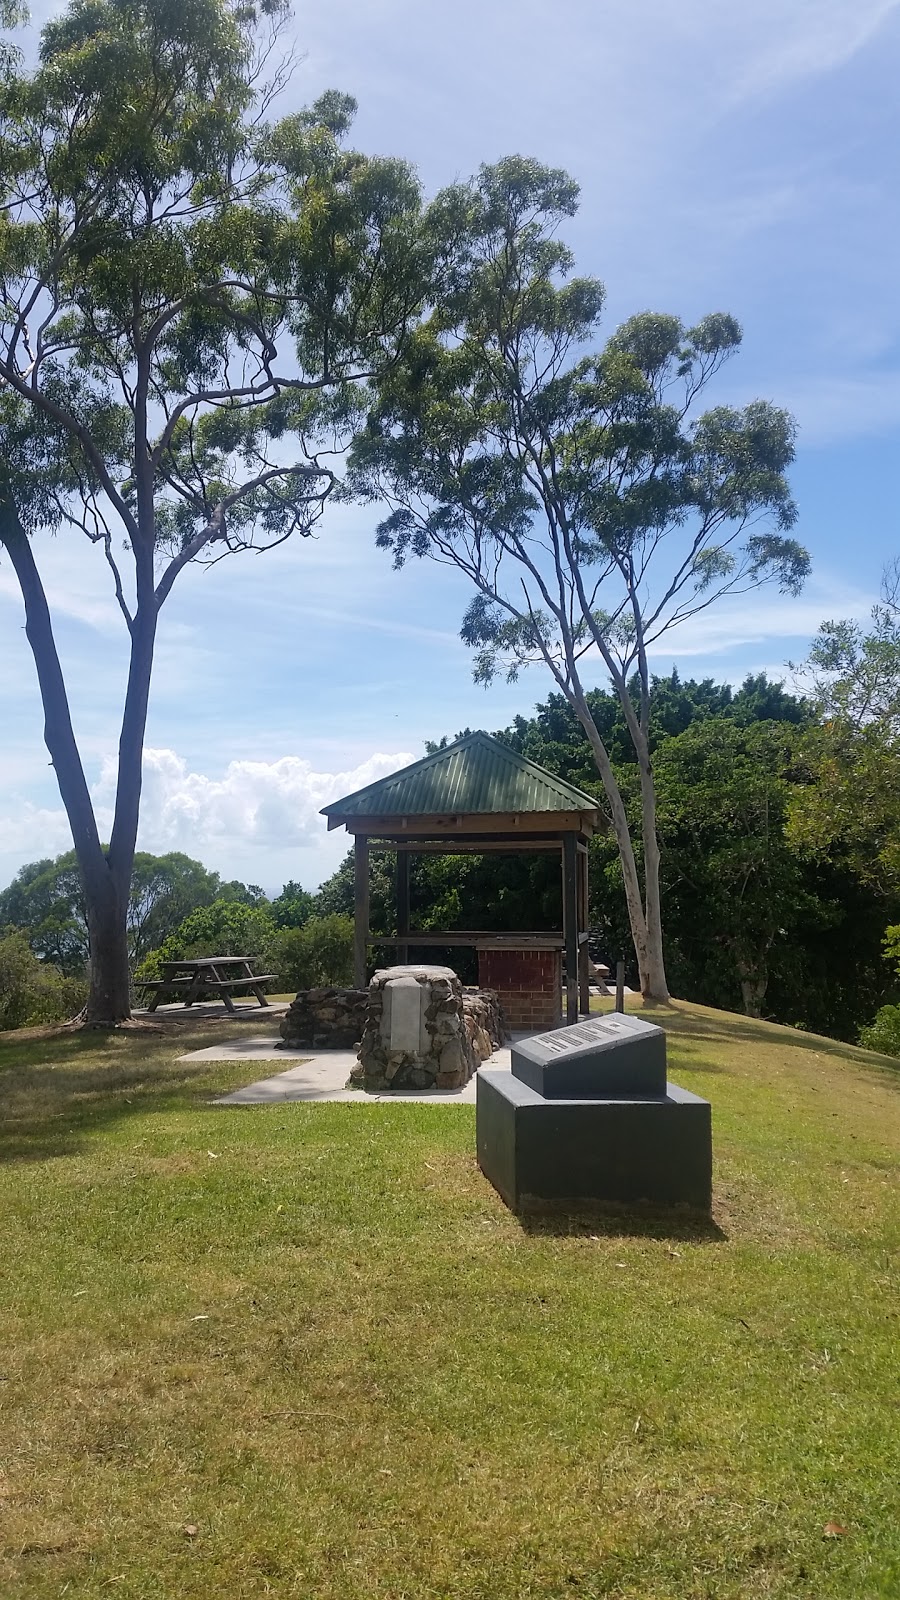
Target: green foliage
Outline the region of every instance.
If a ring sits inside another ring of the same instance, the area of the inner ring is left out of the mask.
[[[141,756],[159,610],[189,562],[213,563],[235,550],[268,548],[314,529],[336,484],[335,466],[356,422],[355,388],[395,360],[432,287],[436,237],[424,218],[418,179],[405,162],[355,152],[345,140],[356,108],[351,98],[329,92],[310,108],[270,125],[266,113],[289,75],[289,63],[278,64],[278,32],[288,14],[283,0],[72,0],[46,23],[33,67],[0,51],[0,540],[8,552],[29,611],[28,635],[45,701],[45,735],[80,856],[92,932],[117,980],[92,987],[90,1018],[114,1022],[126,1012],[124,907],[138,827]],[[64,691],[30,534],[46,527],[103,547],[107,580],[124,618],[131,661],[121,729],[116,799],[108,852],[102,849],[68,717]],[[16,0],[0,0],[0,22],[16,20]]]
[[[900,570],[885,574],[882,602],[873,608],[869,632],[853,621],[823,623],[806,664],[819,720],[804,742],[805,781],[794,794],[789,827],[794,846],[816,859],[840,849],[845,852],[859,875],[879,894],[900,890],[900,596]]]
[[[345,987],[352,983],[354,926],[352,917],[331,913],[323,916],[311,916],[300,926],[285,925],[276,940],[276,957],[280,990],[288,992],[326,985]]]
[[[0,371],[7,384],[1,418],[11,493],[26,525],[73,520],[116,552],[108,534],[118,518],[139,562],[141,542],[171,557],[156,587],[162,600],[182,565],[212,544],[272,543],[313,525],[335,480],[318,458],[313,438],[347,423],[353,408],[347,384],[391,361],[427,286],[432,249],[421,230],[419,184],[405,163],[360,155],[344,145],[356,103],[331,92],[309,109],[269,126],[260,115],[270,46],[263,18],[278,29],[287,12],[281,0],[250,6],[242,0],[75,0],[44,26],[37,67],[12,74],[0,88],[7,137],[0,147],[0,191],[10,198],[0,239]],[[36,344],[25,337],[34,314],[42,321]]]
[[[515,156],[490,167],[438,199],[456,245],[444,290],[399,363],[374,381],[368,422],[351,449],[348,491],[390,508],[375,537],[399,567],[412,555],[457,567],[474,592],[462,619],[461,638],[474,651],[474,679],[487,685],[501,671],[512,681],[530,663],[543,663],[587,732],[615,832],[642,992],[664,998],[667,992],[660,913],[653,774],[648,744],[652,697],[649,661],[661,637],[723,596],[769,583],[796,595],[809,571],[809,554],[789,535],[797,516],[785,474],[794,454],[794,424],[789,414],[764,401],[697,414],[700,397],[742,340],[735,319],[718,312],[687,328],[677,317],[646,312],[631,318],[602,347],[597,344],[604,292],[597,280],[572,278],[573,256],[559,238],[560,225],[577,210],[577,187],[564,173]],[[589,673],[609,674],[641,775],[641,810],[629,819],[609,748],[591,711]]]
[[[879,1009],[872,1024],[860,1029],[859,1042],[861,1046],[891,1056],[900,1057],[900,1005],[892,1004]]]
[[[615,657],[623,682],[643,660],[645,644],[720,594],[771,580],[794,593],[809,569],[807,553],[786,535],[797,517],[784,475],[793,454],[793,425],[787,414],[760,400],[740,411],[722,406],[689,422],[695,399],[741,341],[735,319],[716,313],[689,330],[675,317],[644,313],[629,320],[599,352],[578,354],[597,335],[604,294],[597,280],[570,278],[574,260],[556,230],[577,209],[577,187],[566,174],[512,157],[439,197],[435,207],[455,234],[456,250],[445,288],[427,324],[415,331],[405,360],[378,381],[367,427],[354,444],[350,485],[362,498],[387,501],[394,509],[379,527],[378,541],[401,565],[410,554],[457,563],[477,589],[461,633],[476,652],[476,676],[486,681],[502,667],[512,675],[531,660],[542,660],[573,689],[577,659],[589,637]]]
[[[262,962],[267,970],[275,970],[272,965],[277,947],[277,930],[266,905],[248,904],[238,900],[220,898],[192,912],[160,946],[149,953],[138,969],[136,977],[146,979],[160,977],[161,962],[210,955],[246,955]]]
[[[893,962],[900,977],[900,924],[887,927],[884,938],[885,958]]]
[[[393,859],[382,852],[371,854],[369,866],[370,900],[370,925],[373,931],[386,934],[394,932],[396,894]],[[353,917],[354,908],[354,857],[352,849],[331,877],[323,883],[315,897],[315,915],[324,917],[333,914]]]
[[[83,981],[67,977],[51,963],[39,960],[33,953],[26,935],[17,928],[0,929],[0,1031],[32,1026],[64,1020],[75,1015],[84,1003],[87,988]]]
[[[800,1028],[853,1040],[880,1000],[893,1001],[897,987],[886,977],[881,951],[887,907],[900,907],[897,897],[876,897],[840,846],[814,858],[795,850],[787,823],[798,783],[807,782],[806,741],[815,724],[814,706],[761,675],[747,678],[739,690],[673,674],[652,680],[649,735],[659,796],[666,937],[673,992],[684,998],[733,1009],[750,1008]],[[433,927],[559,927],[559,869],[550,859],[491,856],[480,858],[431,858],[411,866],[411,893],[415,925]],[[518,751],[589,792],[597,788],[590,749],[575,712],[560,693],[495,735]],[[599,833],[590,847],[590,922],[592,955],[611,964],[628,946],[629,930],[616,847],[610,833]],[[590,711],[615,762],[615,773],[633,821],[639,819],[637,768],[618,699],[598,689],[589,694]],[[387,879],[379,891],[379,929],[394,931],[391,885]],[[352,860],[322,893],[342,880],[345,910],[352,911]],[[894,959],[900,964],[900,935]]]
[[[24,932],[34,953],[54,965],[70,977],[84,974],[88,958],[88,937],[80,875],[73,851],[53,859],[48,858],[24,865],[7,888],[0,895],[0,925],[9,924]]]
[[[82,882],[73,850],[53,859],[47,859],[22,866],[12,883],[0,895],[0,924],[9,923],[26,932],[34,952],[69,976],[83,976],[90,954]],[[210,903],[220,891],[218,876],[179,851],[159,857],[140,851],[135,856],[127,914],[129,953],[132,963],[140,963],[151,949],[162,943],[194,908]]]
[[[313,913],[316,902],[314,896],[302,888],[299,883],[292,880],[283,886],[281,894],[270,902],[270,914],[277,927],[285,929],[290,928],[302,928]]]
[[[716,994],[733,1009],[738,998],[749,1015],[763,1015],[772,959],[779,947],[789,946],[809,908],[801,863],[785,841],[784,822],[797,734],[790,725],[765,721],[744,726],[726,718],[701,721],[660,745],[654,763],[659,808],[658,829],[663,849],[662,873],[669,925],[676,924],[680,955],[700,978],[700,994],[709,1001]]]

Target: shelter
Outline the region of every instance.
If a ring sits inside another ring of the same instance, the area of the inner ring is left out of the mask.
[[[559,1021],[563,971],[567,1022],[577,1022],[580,1009],[588,1011],[588,841],[603,824],[599,801],[480,731],[465,735],[431,755],[322,809],[330,830],[342,826],[355,838],[355,985],[366,986],[368,946],[375,943],[396,945],[400,963],[407,961],[409,946],[474,946],[478,952],[480,984],[499,990],[510,1025],[550,1027]],[[562,881],[562,929],[498,934],[490,930],[416,931],[409,926],[409,858],[414,853],[479,854],[490,852],[550,851],[559,855]],[[395,937],[372,936],[369,925],[369,851],[397,851],[397,917]]]

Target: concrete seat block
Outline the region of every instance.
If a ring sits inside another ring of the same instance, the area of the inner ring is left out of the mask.
[[[645,1204],[660,1208],[683,1207],[708,1215],[711,1207],[712,1165],[711,1104],[670,1082],[665,1096],[657,1099],[546,1099],[519,1078],[499,1069],[481,1068],[476,1081],[476,1135],[480,1169],[514,1211],[539,1210],[548,1204],[573,1203]]]

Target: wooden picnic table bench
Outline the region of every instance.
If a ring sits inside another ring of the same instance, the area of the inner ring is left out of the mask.
[[[204,991],[212,990],[220,994],[227,1011],[234,1012],[232,995],[239,991],[252,990],[260,1006],[267,1007],[269,1003],[262,989],[262,984],[274,981],[279,974],[253,972],[254,958],[247,956],[210,956],[161,963],[162,978],[154,980],[141,980],[139,986],[152,993],[148,1011],[155,1011],[164,998],[178,999],[183,993],[185,1008],[191,1007]]]

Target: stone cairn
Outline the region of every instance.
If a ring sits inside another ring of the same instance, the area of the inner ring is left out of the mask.
[[[397,966],[377,971],[370,982],[365,1026],[359,1051],[359,1063],[350,1076],[351,1085],[371,1091],[398,1090],[454,1090],[462,1087],[502,1041],[504,1033],[498,996],[490,990],[465,991],[451,968],[432,966]]]
[[[364,1030],[369,995],[368,991],[328,987],[321,987],[299,992],[279,1024],[284,1049],[301,1047],[351,1049],[358,1045]]]

